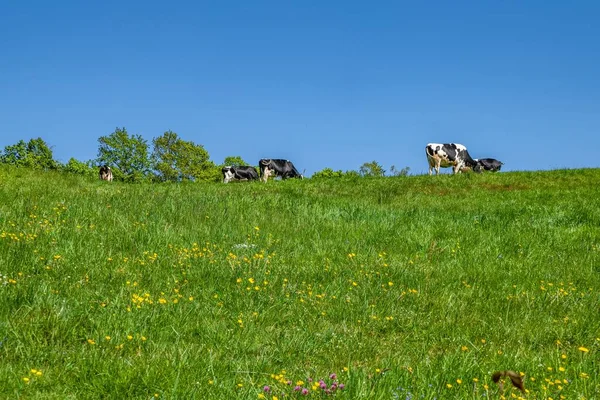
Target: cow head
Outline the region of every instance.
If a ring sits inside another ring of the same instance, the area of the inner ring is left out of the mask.
[[[233,179],[234,175],[233,171],[231,166],[224,166],[222,169],[223,179],[223,183],[227,183],[231,181]]]
[[[111,168],[107,165],[102,165],[99,170],[99,176],[100,180],[112,181],[113,177]]]

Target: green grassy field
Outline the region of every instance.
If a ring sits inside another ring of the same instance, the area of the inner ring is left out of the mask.
[[[120,184],[5,167],[0,173],[0,398],[47,399],[260,399],[310,398],[381,399],[443,399],[500,398],[498,387],[490,378],[494,371],[511,370],[524,374],[525,395],[506,382],[504,397],[535,399],[600,399],[600,169],[401,177],[218,184]]]

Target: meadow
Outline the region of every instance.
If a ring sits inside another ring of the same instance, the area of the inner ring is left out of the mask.
[[[534,399],[600,399],[600,169],[373,178],[317,179],[221,184],[131,184],[104,182],[66,174],[4,167],[0,171],[0,399],[292,399],[303,398],[380,399],[471,399],[502,398],[499,388],[490,378],[494,371],[512,370],[523,376],[525,394],[505,382],[503,397]]]

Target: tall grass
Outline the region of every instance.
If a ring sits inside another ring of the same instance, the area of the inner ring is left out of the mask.
[[[330,396],[350,399],[433,398],[495,398],[501,394],[490,378],[493,371],[513,370],[524,374],[525,394],[505,383],[505,395],[532,399],[599,398],[600,298],[600,169],[335,180],[276,181],[267,183],[199,184],[132,184],[108,183],[65,175],[7,168],[0,171],[0,396],[7,398],[48,399],[116,398],[163,399],[297,398],[326,396],[318,380],[332,390]]]

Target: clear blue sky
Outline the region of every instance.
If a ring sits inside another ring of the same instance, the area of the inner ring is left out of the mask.
[[[600,167],[600,7],[599,1],[290,1],[171,1],[4,1],[0,6],[0,147],[41,136],[52,148],[56,159],[66,163],[71,157],[84,161],[97,157],[98,139],[121,127],[150,141],[170,129],[184,139],[203,145],[217,164],[235,154],[255,166],[260,158],[287,158],[308,175],[327,167],[344,170],[357,169],[365,162],[375,160],[384,166],[409,167],[415,175],[428,171],[424,148],[427,142],[455,142],[465,144],[474,158],[493,157],[505,162],[504,170],[532,170],[562,168]]]

